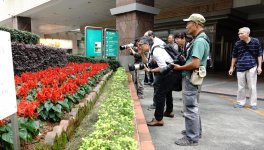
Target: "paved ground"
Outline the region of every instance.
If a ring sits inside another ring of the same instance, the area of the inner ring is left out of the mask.
[[[210,73],[209,71],[207,78],[206,76],[202,89],[202,91],[210,93],[219,94],[221,94],[235,96],[237,92],[237,80],[235,76],[231,76],[227,75],[227,72]],[[261,76],[258,76],[257,89],[258,96],[258,100],[264,100],[264,75],[263,72]],[[248,96],[248,93],[247,94]]]
[[[203,137],[199,142],[199,146],[191,147],[181,147],[174,144],[175,139],[183,137],[180,133],[184,128],[184,119],[181,113],[182,108],[181,93],[177,92],[173,92],[174,102],[174,113],[176,114],[175,118],[164,118],[165,125],[162,127],[149,127],[150,133],[156,150],[193,149],[210,150],[214,149],[225,150],[260,150],[264,149],[264,101],[259,99],[264,99],[263,92],[264,94],[264,84],[263,80],[259,80],[258,89],[259,96],[258,105],[259,109],[254,111],[248,108],[238,109],[233,109],[233,104],[235,101],[236,90],[237,86],[235,77],[229,77],[221,74],[210,74],[205,81],[204,84],[201,95],[200,106],[203,130]],[[152,104],[153,88],[149,86],[145,86],[145,99],[140,100],[145,117],[147,121],[150,121],[153,117],[154,110],[147,110],[148,106]]]

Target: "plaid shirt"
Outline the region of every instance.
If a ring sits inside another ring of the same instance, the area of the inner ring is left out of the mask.
[[[259,40],[256,38],[251,38],[250,42],[248,44],[241,40],[240,40],[236,42],[233,50],[232,55],[233,58],[237,58],[237,63],[236,68],[237,66],[237,72],[243,72],[252,68],[256,66],[257,64],[257,58],[258,56],[262,56],[262,49]]]

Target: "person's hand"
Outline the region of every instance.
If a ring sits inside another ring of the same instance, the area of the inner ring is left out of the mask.
[[[257,73],[259,76],[262,72],[262,68],[259,66],[257,69]]]
[[[142,51],[142,50],[138,49],[138,52],[141,56],[143,52]]]
[[[228,73],[230,76],[233,74],[234,69],[235,68],[231,67]]]
[[[134,55],[135,53],[135,52],[131,47],[127,48],[129,49],[130,53]]]
[[[144,71],[149,72],[151,71],[151,69],[145,66],[144,69]]]
[[[180,66],[181,65],[175,64],[170,64],[172,65],[174,70],[179,70]]]

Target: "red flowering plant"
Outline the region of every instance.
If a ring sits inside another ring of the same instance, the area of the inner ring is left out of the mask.
[[[15,76],[16,92],[18,103],[18,110],[17,114],[19,119],[19,127],[21,138],[28,141],[32,140],[32,136],[38,134],[39,130],[39,124],[37,118],[48,120],[55,122],[60,121],[65,111],[70,111],[71,107],[76,104],[90,91],[92,86],[96,83],[97,79],[102,75],[106,73],[110,70],[108,64],[102,63],[98,64],[84,63],[79,64],[75,63],[69,63],[63,68],[56,67],[33,73],[28,72],[24,73],[20,76]],[[0,120],[0,136],[7,133],[11,134],[8,127],[11,124],[9,119],[4,120]],[[12,140],[8,140],[8,136],[4,136],[5,138],[0,139],[0,143],[5,142],[12,143]]]
[[[91,88],[94,85],[90,80],[92,81],[109,70],[108,65],[103,63],[99,64],[84,63],[80,64],[74,63],[68,63],[65,67],[61,68],[57,67],[48,69],[34,73],[26,73],[22,74],[20,78],[16,76],[17,82],[16,80],[17,90],[17,95],[20,101],[24,99],[27,101],[37,101],[38,107],[35,107],[35,112],[37,108],[37,113],[39,117],[45,120],[50,120],[55,122],[60,120],[64,113],[64,111],[69,111],[72,106],[80,101]]]

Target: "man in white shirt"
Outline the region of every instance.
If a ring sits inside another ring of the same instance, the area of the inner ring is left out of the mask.
[[[152,60],[153,54],[151,54],[151,52],[152,48],[158,45],[160,45],[161,46],[167,44],[159,38],[155,36],[153,31],[149,30],[145,32],[144,36],[150,37],[153,41],[153,44],[149,52],[148,51],[149,55],[148,57],[143,56],[143,54],[141,55],[142,57],[143,62],[146,63],[150,64],[150,60]],[[145,73],[149,76],[147,77],[152,77],[154,79],[153,83],[154,91],[154,96],[156,93],[156,87],[159,86],[157,83],[155,84],[155,78],[158,78],[159,75],[156,73],[151,72],[147,72]],[[147,108],[152,109],[156,109],[156,104],[155,95],[153,98],[153,104],[152,104]],[[158,67],[157,65],[156,67]]]
[[[156,117],[151,120],[153,121],[147,122],[148,126],[163,126],[164,122],[163,121],[163,116],[172,117],[174,117],[173,111],[172,94],[172,89],[173,85],[175,85],[177,77],[176,73],[172,71],[168,71],[170,72],[166,74],[161,74],[161,71],[162,72],[168,68],[168,64],[172,63],[174,61],[173,60],[168,53],[164,49],[163,45],[159,45],[151,38],[147,36],[143,36],[140,40],[138,44],[139,52],[143,54],[143,53],[151,51],[150,54],[151,56],[149,62],[157,65],[156,67],[148,68],[146,68],[146,71],[153,72],[155,75],[155,79],[154,86],[155,88],[154,99],[156,102],[156,107],[154,115]],[[166,109],[164,113],[165,100],[166,102]]]

